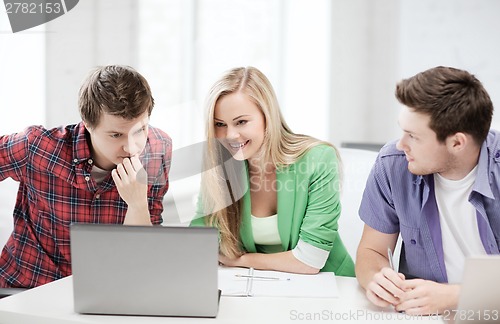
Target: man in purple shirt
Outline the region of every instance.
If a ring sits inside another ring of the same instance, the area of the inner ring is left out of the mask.
[[[383,307],[394,305],[395,309],[410,314],[433,314],[456,308],[465,258],[472,255],[499,254],[500,232],[500,133],[489,130],[494,108],[489,96],[478,79],[466,71],[445,67],[436,67],[401,81],[396,87],[396,97],[403,105],[399,117],[399,125],[403,131],[402,137],[397,141],[389,143],[382,148],[368,179],[359,212],[361,218],[365,223],[364,231],[357,252],[356,275],[361,286],[366,289],[366,297],[376,305]],[[399,234],[403,241],[398,273],[389,266],[388,249],[394,250]]]

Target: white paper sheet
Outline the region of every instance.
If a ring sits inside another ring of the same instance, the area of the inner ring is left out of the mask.
[[[298,297],[335,298],[339,296],[335,275],[333,272],[323,272],[313,275],[308,275],[296,274],[274,271],[269,271],[253,270],[253,279],[238,276],[248,276],[251,270],[244,268],[237,268],[219,267],[218,278],[219,288],[224,296],[233,296],[272,297]]]

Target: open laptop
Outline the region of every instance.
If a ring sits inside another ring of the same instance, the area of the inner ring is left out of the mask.
[[[455,317],[455,323],[500,323],[500,255],[486,255],[480,256],[470,257],[466,259],[464,273],[458,307],[455,313],[451,311],[450,317]]]
[[[200,317],[216,317],[218,310],[219,295],[218,284],[218,232],[216,228],[203,227],[124,226],[120,225],[88,224],[72,224],[70,228],[74,299],[75,311],[79,313],[96,314],[165,316]]]

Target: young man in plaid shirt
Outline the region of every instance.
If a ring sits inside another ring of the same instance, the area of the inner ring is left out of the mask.
[[[79,96],[79,107],[82,123],[47,130],[41,126],[30,126],[22,132],[0,137],[0,181],[9,177],[20,183],[14,211],[14,229],[0,255],[0,287],[35,287],[71,274],[69,225],[74,222],[140,225],[161,224],[162,200],[168,189],[168,174],[171,157],[171,139],[166,133],[148,125],[154,102],[149,85],[142,75],[130,67],[113,65],[100,67],[92,71],[82,85]]]

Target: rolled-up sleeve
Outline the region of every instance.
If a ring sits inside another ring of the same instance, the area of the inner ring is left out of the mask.
[[[323,249],[318,248],[301,240],[300,239],[296,247],[292,251],[293,256],[303,263],[314,268],[320,269],[324,267],[329,255],[329,252]]]
[[[311,246],[323,250],[328,255],[331,250],[338,235],[338,220],[341,214],[340,193],[339,161],[335,151],[332,147],[326,146],[318,147],[319,152],[310,155],[309,160],[306,164],[310,175],[307,180],[308,199],[305,213],[299,235],[299,240]],[[308,254],[313,249],[307,249],[302,246],[298,248],[303,254]],[[315,259],[315,253],[312,252],[310,258]],[[297,184],[301,187],[306,184]]]

